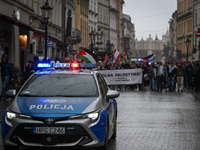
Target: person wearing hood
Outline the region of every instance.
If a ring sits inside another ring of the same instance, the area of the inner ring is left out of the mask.
[[[34,69],[33,61],[29,60],[28,64],[25,68],[24,75],[24,83],[35,71],[35,67]]]
[[[2,86],[1,99],[2,100],[5,93],[8,89],[7,84],[10,78],[11,78],[11,82],[12,81],[14,80],[14,76],[12,66],[10,62],[8,61],[8,57],[5,53],[3,56],[2,54],[2,61],[0,65],[1,69]]]

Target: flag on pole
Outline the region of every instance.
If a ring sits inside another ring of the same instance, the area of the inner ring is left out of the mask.
[[[86,62],[87,63],[91,63],[96,64],[99,60],[98,56],[89,50],[83,49],[77,56],[77,58],[82,60]]]
[[[150,55],[144,58],[143,59],[148,62],[152,62],[156,57],[157,56],[153,54],[151,55]]]
[[[125,60],[124,58],[124,62],[125,64],[128,58],[127,51],[126,49],[124,56]]]
[[[113,63],[116,63],[119,59],[121,57],[121,53],[117,50],[115,48],[113,58]]]
[[[105,56],[105,62],[107,63],[109,58],[107,54]]]

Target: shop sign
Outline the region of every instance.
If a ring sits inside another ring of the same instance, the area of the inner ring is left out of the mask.
[[[15,10],[14,13],[14,18],[18,20],[20,20],[20,10]]]
[[[75,50],[71,50],[70,53],[72,55],[77,55],[77,51]]]

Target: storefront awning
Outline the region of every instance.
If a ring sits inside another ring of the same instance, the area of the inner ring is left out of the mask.
[[[58,41],[58,37],[51,35],[49,36],[49,40],[55,43],[59,42]]]
[[[34,27],[25,23],[22,22],[13,18],[0,14],[0,20],[7,22],[9,22],[18,26],[25,29],[34,31]]]
[[[34,32],[34,36],[41,37],[41,38],[45,38],[45,31],[37,28],[35,28]],[[58,41],[58,37],[51,35],[48,36],[48,37],[50,41],[54,42],[55,43],[59,42]]]
[[[44,31],[37,28],[35,28],[34,31],[34,36],[41,37],[41,38],[45,38],[45,32]]]

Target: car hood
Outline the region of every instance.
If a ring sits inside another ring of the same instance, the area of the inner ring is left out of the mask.
[[[9,109],[10,111],[27,115],[35,117],[65,117],[92,112],[98,109],[99,107],[99,98],[97,97],[87,97],[83,98],[77,97],[39,97],[41,98],[35,97],[17,97],[10,106]]]

